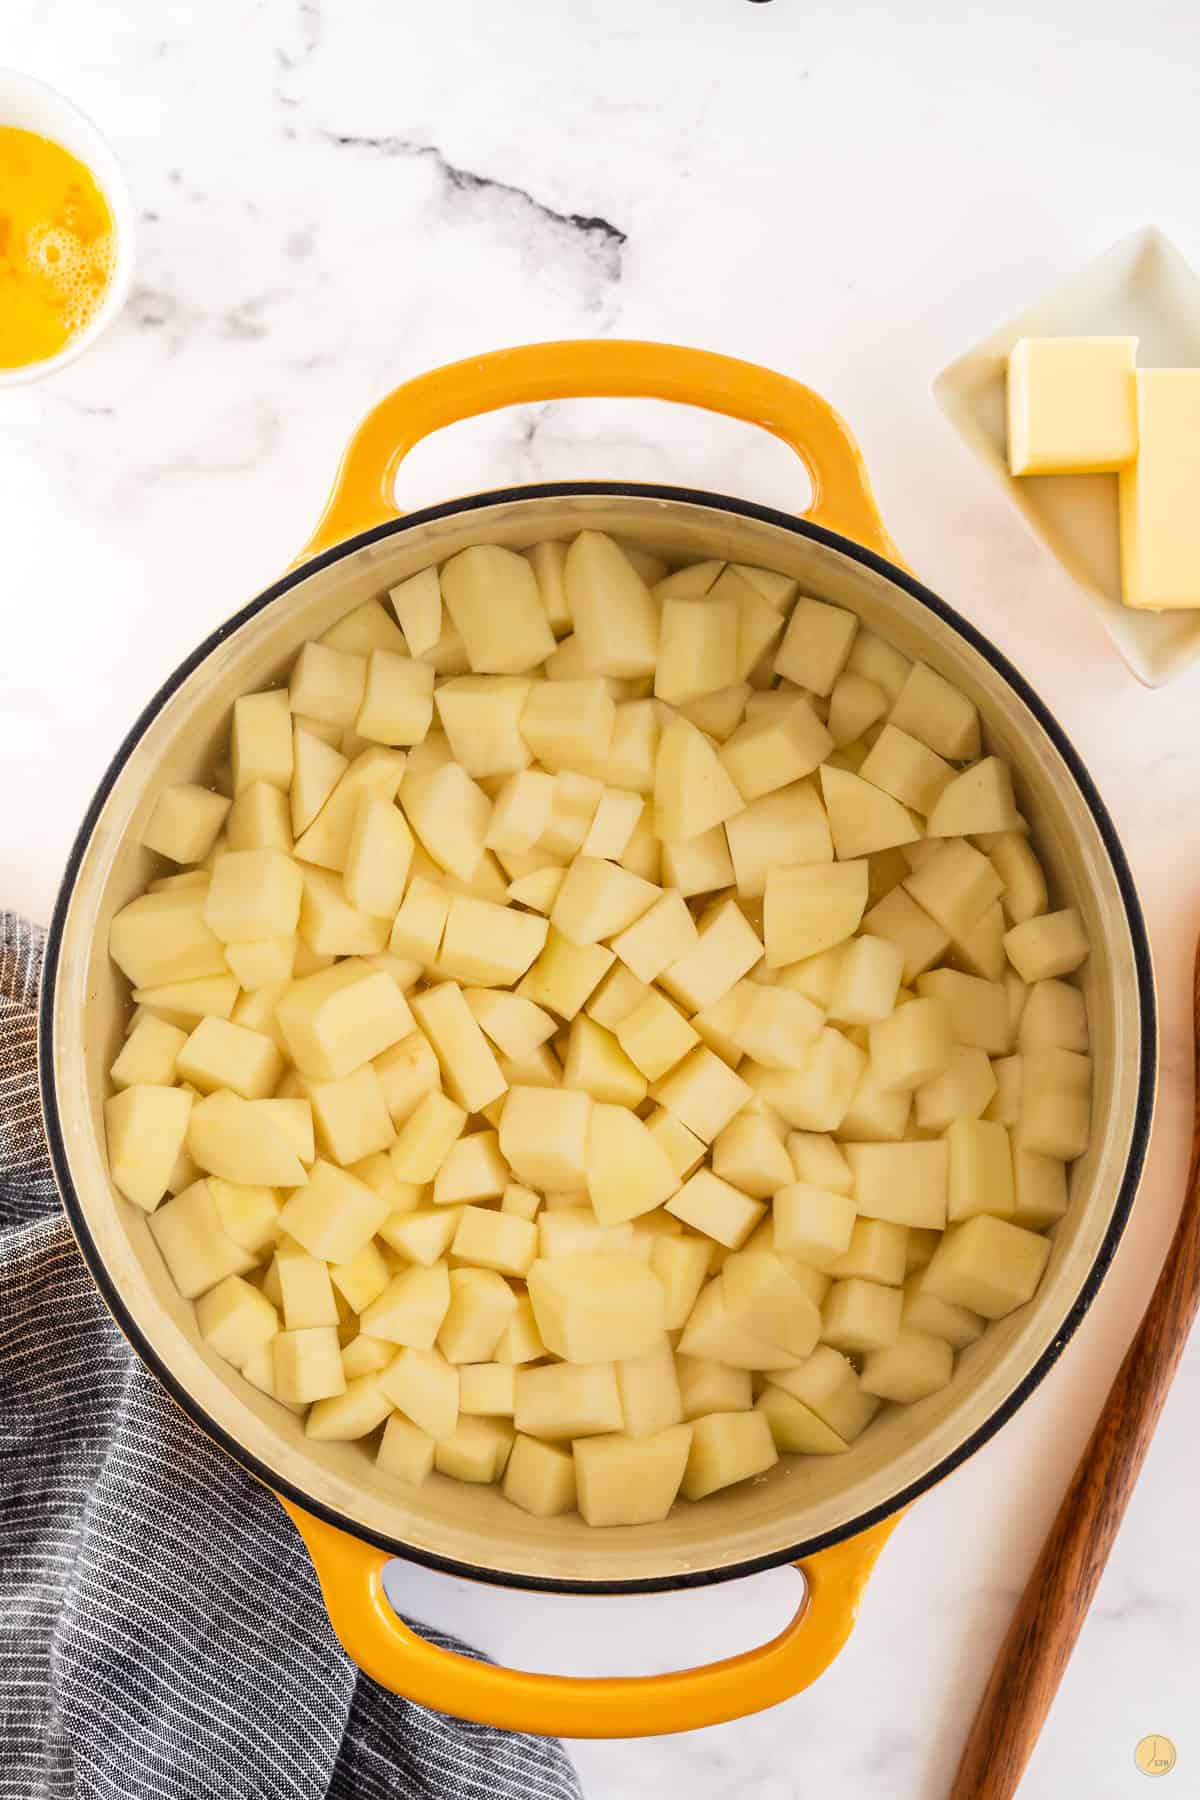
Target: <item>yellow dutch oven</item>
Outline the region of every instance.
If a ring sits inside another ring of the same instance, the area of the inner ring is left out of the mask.
[[[189,1416],[276,1494],[312,1554],[334,1630],[356,1664],[387,1688],[464,1718],[547,1734],[623,1736],[693,1729],[767,1707],[811,1684],[845,1644],[871,1567],[902,1509],[993,1435],[1052,1366],[1097,1291],[1129,1214],[1143,1160],[1153,1104],[1156,1031],[1150,952],[1133,882],[1106,810],[1066,735],[1019,674],[987,640],[904,570],[877,513],[855,440],[827,402],[791,379],[733,359],[662,344],[600,341],[528,346],[457,364],[398,387],[368,415],[350,443],[325,512],[301,561],[197,648],[148,704],[113,759],[75,841],[49,936],[41,1008],[41,1080],[57,1182],[86,1262],[127,1338]],[[576,1516],[534,1520],[495,1490],[434,1477],[414,1491],[380,1474],[361,1445],[310,1442],[293,1416],[257,1392],[207,1349],[154,1248],[143,1213],[117,1197],[106,1176],[101,1117],[107,1074],[128,1008],[127,988],[105,954],[110,918],[153,874],[139,837],[163,784],[207,778],[224,753],[234,697],[282,680],[297,649],[358,603],[474,542],[523,546],[596,528],[680,560],[716,557],[767,566],[799,579],[802,590],[851,609],[910,656],[923,658],[978,703],[992,749],[1009,760],[1059,903],[1080,908],[1093,951],[1083,971],[1094,1055],[1094,1130],[1038,1296],[961,1354],[951,1386],[917,1405],[885,1411],[845,1456],[781,1460],[767,1477],[676,1508],[662,1524],[593,1531]],[[810,472],[814,501],[803,517],[692,489],[620,483],[556,483],[477,494],[399,518],[392,499],[398,464],[432,430],[508,405],[582,396],[639,396],[678,401],[757,423],[790,445]],[[381,1575],[394,1556],[501,1586],[587,1594],[624,1594],[694,1587],[793,1562],[805,1580],[796,1619],[766,1646],[708,1667],[656,1676],[578,1679],[500,1669],[449,1654],[410,1633],[388,1605]]]

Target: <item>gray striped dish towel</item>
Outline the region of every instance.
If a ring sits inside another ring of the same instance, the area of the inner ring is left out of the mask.
[[[582,1800],[575,1774],[558,1742],[466,1724],[390,1695],[357,1671],[333,1637],[306,1552],[270,1496],[190,1424],[128,1348],[90,1280],[59,1207],[42,1137],[35,1078],[36,1006],[41,934],[10,915],[0,914],[0,1800],[517,1800]]]

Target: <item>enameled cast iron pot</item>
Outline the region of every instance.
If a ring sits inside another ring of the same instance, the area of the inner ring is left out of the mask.
[[[1128,868],[1103,803],[1061,728],[1013,667],[988,641],[903,569],[875,508],[859,454],[847,427],[813,391],[751,364],[667,345],[605,341],[521,347],[435,371],[392,392],[365,420],[349,446],[325,514],[300,562],[196,649],[151,701],[112,760],[76,840],[50,932],[41,1005],[41,1074],[46,1123],[63,1201],[92,1274],[129,1341],[192,1419],[278,1496],[312,1553],[334,1628],[354,1661],[385,1686],[462,1717],[546,1733],[619,1736],[693,1728],[774,1704],[814,1680],[846,1641],[869,1570],[902,1508],[989,1439],[1047,1373],[1095,1295],[1125,1225],[1142,1165],[1153,1105],[1156,1041],[1154,992],[1146,932]],[[916,1406],[889,1410],[842,1457],[783,1459],[770,1474],[643,1527],[592,1531],[576,1516],[534,1520],[486,1489],[432,1477],[419,1491],[404,1490],[379,1473],[359,1445],[309,1442],[295,1418],[253,1389],[202,1344],[191,1305],[176,1294],[139,1211],[116,1195],[106,1176],[101,1119],[107,1072],[128,1010],[127,987],[105,954],[110,918],[154,873],[139,836],[162,786],[207,777],[223,753],[233,699],[281,680],[296,650],[356,604],[472,543],[530,544],[587,526],[688,561],[710,556],[769,566],[799,579],[802,591],[848,607],[911,656],[923,658],[978,702],[991,748],[1010,761],[1058,902],[1080,908],[1092,949],[1083,973],[1094,1055],[1094,1141],[1073,1172],[1072,1198],[1038,1295],[961,1355],[951,1386]],[[692,489],[612,483],[540,485],[483,493],[398,518],[392,498],[398,463],[430,431],[511,404],[599,395],[643,396],[688,403],[757,423],[793,447],[812,477],[814,503],[802,518]],[[502,1670],[449,1655],[412,1635],[389,1608],[381,1571],[396,1556],[493,1584],[596,1595],[695,1587],[792,1561],[805,1576],[806,1596],[794,1621],[765,1647],[707,1668],[646,1678],[575,1679]]]

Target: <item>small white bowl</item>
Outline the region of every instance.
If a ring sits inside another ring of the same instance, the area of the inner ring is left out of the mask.
[[[1026,520],[1098,610],[1112,640],[1133,674],[1147,687],[1161,686],[1200,659],[1200,611],[1144,612],[1122,605],[1115,475],[1011,477],[1007,463],[1005,392],[1007,357],[1015,342],[1023,336],[1137,335],[1139,367],[1200,366],[1200,278],[1162,232],[1149,227],[1124,238],[1053,293],[1001,327],[947,367],[933,382],[937,401],[970,449],[1005,487]]]
[[[12,69],[0,68],[0,124],[37,133],[61,145],[90,169],[108,204],[115,227],[116,261],[103,302],[90,323],[54,355],[13,369],[0,369],[0,387],[9,387],[42,379],[71,363],[97,339],[123,306],[132,285],[135,254],[135,214],[129,186],[113,150],[95,124],[80,109],[55,90],[32,77]]]

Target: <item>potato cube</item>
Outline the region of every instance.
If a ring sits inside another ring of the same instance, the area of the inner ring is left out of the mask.
[[[622,1429],[622,1416],[615,1367],[612,1361],[585,1363],[563,1363],[535,1368],[519,1367],[516,1372],[514,1421],[517,1432],[548,1439],[579,1438]]]
[[[365,914],[348,903],[341,876],[327,870],[304,866],[302,876],[303,890],[299,922],[300,940],[311,950],[328,957],[357,957],[381,952],[388,941],[388,918]]]
[[[395,804],[372,794],[365,794],[359,801],[345,861],[344,884],[346,897],[352,906],[371,915],[393,917],[400,905],[408,879],[415,843],[404,816]]]
[[[551,923],[555,930],[575,945],[590,945],[621,932],[644,914],[660,896],[660,890],[614,863],[581,855],[571,865],[551,912]]]
[[[270,1342],[279,1329],[279,1320],[275,1309],[259,1290],[239,1276],[231,1274],[198,1299],[196,1305],[197,1322],[201,1335],[212,1350],[239,1370],[254,1353]]]
[[[505,1093],[507,1085],[492,1050],[466,1003],[460,987],[454,982],[445,982],[412,997],[412,1010],[436,1053],[449,1093],[470,1112],[478,1111]]]
[[[433,1193],[434,1204],[441,1205],[495,1199],[502,1194],[510,1179],[508,1167],[500,1151],[497,1131],[485,1129],[460,1138],[450,1148],[436,1175]]]
[[[860,1049],[833,1027],[825,1027],[814,1042],[804,1067],[799,1070],[775,1071],[751,1062],[741,1066],[747,1084],[760,1101],[770,1105],[788,1124],[809,1132],[828,1132],[840,1129],[867,1070],[867,1058]]]
[[[704,1045],[699,1045],[653,1084],[650,1096],[705,1142],[711,1142],[750,1100],[751,1090],[746,1082]]]
[[[392,953],[411,957],[425,965],[433,964],[438,957],[449,912],[450,895],[423,878],[414,877],[395,917],[390,935],[389,946]]]
[[[859,1278],[850,1278],[834,1282],[822,1310],[822,1341],[848,1354],[865,1353],[874,1349],[885,1348],[896,1340],[899,1331],[902,1296],[899,1288],[886,1286]]]
[[[542,767],[552,772],[573,771],[596,780],[595,802],[572,848],[579,849],[598,804],[603,783],[609,779],[610,746],[614,738],[617,710],[607,684],[597,677],[534,683],[519,724],[522,737]],[[625,786],[623,782],[613,779],[612,786]]]
[[[129,1086],[104,1102],[109,1171],[113,1183],[126,1198],[151,1213],[167,1191],[171,1174],[187,1138],[193,1103],[192,1094],[182,1089],[141,1083]]]
[[[1025,1053],[1022,1059],[1021,1091],[1015,1138],[1021,1148],[1064,1161],[1072,1160],[1086,1151],[1090,1132],[1090,1091],[1091,1059],[1059,1049]]]
[[[763,945],[735,900],[727,899],[716,904],[706,912],[700,924],[696,943],[666,969],[660,983],[670,995],[690,1010],[697,1011],[711,1006],[759,961],[763,952]]]
[[[354,725],[362,703],[368,667],[365,657],[337,650],[310,640],[303,646],[292,670],[288,692],[288,701],[291,712],[347,728]]]
[[[614,1036],[585,1015],[578,1015],[571,1025],[562,1078],[563,1087],[589,1092],[595,1100],[607,1102],[618,1107],[637,1107],[646,1097],[647,1079],[627,1056]]]
[[[412,1015],[407,1002],[388,975],[351,960],[295,981],[276,1007],[279,1027],[295,1065],[304,1075],[316,1080],[337,1080],[379,1055],[412,1033]]]
[[[381,1296],[367,1307],[361,1316],[361,1329],[387,1342],[425,1350],[432,1349],[451,1302],[449,1274],[445,1263],[436,1262],[430,1266],[408,1268],[393,1277]]]
[[[544,947],[548,929],[546,919],[469,895],[454,895],[450,901],[438,961],[439,972],[463,981],[492,986],[514,984],[525,974]]]
[[[436,1440],[449,1436],[458,1424],[460,1401],[460,1380],[458,1371],[437,1348],[417,1348],[409,1346],[403,1349],[377,1378],[377,1385],[387,1400],[420,1429]]]
[[[331,1285],[354,1312],[359,1314],[383,1293],[390,1278],[390,1268],[382,1253],[374,1241],[368,1241],[355,1255],[344,1263],[330,1266]]]
[[[813,783],[802,780],[749,803],[741,813],[725,822],[725,833],[738,893],[743,898],[759,898],[765,893],[768,875],[772,868],[803,864],[827,864],[833,861],[832,843],[825,811]],[[727,885],[732,877],[724,873],[712,886]]]
[[[1010,1216],[1013,1223],[1035,1230],[1043,1230],[1063,1216],[1068,1206],[1067,1172],[1064,1162],[1013,1145],[1014,1208]]]
[[[556,1031],[557,1024],[547,1012],[521,996],[485,988],[466,988],[464,997],[471,1012],[486,1035],[503,1055],[511,1059],[531,1057]]]
[[[515,1183],[510,1183],[505,1187],[501,1202],[500,1214],[531,1221],[536,1219],[542,1204],[542,1196],[534,1190]]]
[[[658,834],[667,839],[691,839],[708,831],[743,810],[743,800],[709,740],[685,718],[676,714],[663,728],[657,753],[654,794]]]
[[[134,1026],[110,1069],[110,1078],[118,1089],[136,1086],[171,1086],[175,1083],[178,1054],[188,1040],[186,1032],[147,1012]]]
[[[187,1125],[187,1148],[197,1164],[206,1171],[231,1182],[276,1187],[300,1187],[307,1181],[306,1171],[295,1150],[293,1135],[271,1115],[260,1110],[264,1103],[244,1100],[228,1091],[220,1091],[193,1103]]]
[[[946,786],[929,814],[927,830],[931,837],[943,838],[959,835],[1005,832],[1019,828],[1020,822],[1013,795],[1011,772],[1006,764],[996,757],[986,757],[960,773]]]
[[[726,1258],[720,1276],[726,1318],[798,1360],[811,1353],[821,1333],[821,1313],[787,1259],[771,1251],[742,1251]]]
[[[426,1094],[440,1090],[441,1081],[439,1064],[428,1041],[421,1032],[413,1031],[375,1059],[374,1065],[393,1124],[399,1127],[406,1123]]]
[[[291,1330],[338,1325],[338,1309],[326,1262],[315,1258],[289,1238],[280,1245],[273,1260],[271,1274],[271,1291],[277,1290],[285,1328]]]
[[[761,1412],[751,1410],[742,1412],[719,1412],[698,1418],[688,1427],[676,1427],[675,1430],[691,1430],[691,1443],[681,1490],[689,1500],[698,1500],[722,1488],[764,1472],[779,1459],[767,1420]]]
[[[414,780],[405,780],[400,797],[402,807],[420,842],[437,865],[461,881],[470,882],[477,872],[483,853],[492,808],[486,794],[457,763],[449,762]]]
[[[364,1375],[378,1373],[389,1366],[396,1356],[396,1347],[360,1331],[342,1350],[343,1367],[348,1383]]]
[[[287,795],[280,789],[263,782],[256,782],[240,791],[229,812],[223,844],[225,850],[232,851],[259,848],[274,848],[290,855],[294,846]]]
[[[415,1209],[395,1210],[385,1218],[377,1233],[387,1246],[407,1262],[415,1263],[424,1268],[432,1268],[448,1254],[462,1211],[461,1207],[432,1208],[426,1209],[419,1206]]]
[[[860,1215],[926,1229],[943,1229],[947,1219],[949,1152],[945,1140],[925,1142],[847,1144],[844,1151],[854,1178],[854,1199]]]
[[[255,784],[263,783],[286,792],[293,780],[293,729],[289,693],[283,689],[241,696],[234,702],[231,741],[233,791],[236,796]],[[198,856],[184,859],[191,861],[200,860],[208,852],[204,849]]]
[[[749,1370],[771,1370],[793,1366],[796,1359],[793,1353],[755,1334],[741,1318],[732,1315],[727,1304],[723,1282],[719,1276],[704,1287],[692,1308],[678,1345],[680,1353]],[[802,1266],[795,1263],[793,1273]]]
[[[789,704],[749,719],[734,731],[719,752],[720,761],[747,803],[796,782],[811,774],[833,749],[833,740],[805,696],[796,696]]]
[[[712,1146],[712,1168],[717,1176],[756,1199],[767,1199],[792,1182],[793,1172],[790,1158],[782,1142],[764,1117],[748,1110],[737,1115],[718,1135]]]
[[[546,1204],[538,1219],[539,1255],[548,1260],[584,1252],[633,1251],[633,1229],[631,1223],[623,1222],[610,1226],[603,1226],[588,1203],[586,1194],[551,1194],[546,1197]]]
[[[693,1427],[678,1423],[650,1436],[638,1438],[620,1434],[579,1440],[573,1444],[579,1510],[590,1526],[632,1525],[653,1523],[667,1517],[688,1466]]]
[[[567,550],[564,568],[565,595],[581,652],[588,667],[600,674],[629,678],[654,675],[658,651],[659,613],[653,595],[617,544],[603,533],[587,530],[580,532]]]
[[[953,761],[968,761],[979,757],[981,744],[979,718],[975,706],[965,695],[926,665],[918,662],[913,664],[892,709],[890,724],[909,733],[940,755]]]
[[[849,944],[840,962],[829,1009],[829,1018],[851,1024],[866,1025],[889,1019],[895,1006],[903,965],[903,953],[899,947],[885,939],[864,934]]]
[[[616,1373],[625,1431],[630,1438],[643,1439],[682,1422],[684,1415],[674,1356],[670,1345],[665,1336],[656,1347],[640,1357],[616,1362]]]
[[[639,795],[609,786],[602,793],[582,848],[582,855],[603,859],[620,860],[625,856],[645,810],[645,803]]]
[[[770,868],[767,874],[764,905],[764,937],[768,967],[777,968],[818,954],[849,938],[858,928],[867,904],[868,866],[865,859],[826,866],[820,864]]]
[[[837,859],[842,860],[864,857],[891,847],[912,842],[922,835],[913,816],[902,804],[862,777],[826,762],[820,770],[822,793]]]
[[[274,1365],[274,1387],[276,1397],[287,1403],[302,1405],[344,1393],[347,1385],[342,1367],[337,1328],[331,1326],[279,1331],[272,1341]]]
[[[555,794],[554,777],[542,770],[534,770],[522,766],[517,772],[509,774],[495,798],[485,840],[486,845],[494,850],[518,853],[531,850],[544,834],[550,820]]]
[[[467,1111],[438,1090],[430,1090],[418,1103],[401,1128],[390,1153],[393,1172],[400,1182],[426,1183],[433,1180],[453,1145],[461,1135],[466,1122]]]
[[[514,1086],[506,1096],[499,1131],[500,1150],[519,1181],[541,1189],[564,1190],[583,1186],[586,1179],[588,1132],[592,1103],[589,1095],[583,1093]]]
[[[830,696],[828,727],[833,744],[842,749],[859,739],[870,727],[885,716],[891,703],[887,693],[873,681],[860,674],[847,670],[838,677]]]
[[[616,1028],[616,1037],[622,1051],[647,1080],[658,1081],[677,1065],[699,1041],[699,1035],[674,1005],[653,989]]]
[[[336,1082],[309,1082],[308,1089],[315,1126],[323,1149],[337,1163],[344,1167],[390,1147],[395,1136],[381,1081],[373,1065],[368,1063]]]
[[[815,599],[801,597],[796,603],[774,662],[775,673],[816,694],[829,695],[846,662],[858,625],[856,614]]]
[[[951,1064],[955,1049],[953,1041],[949,1008],[941,999],[915,999],[869,1027],[871,1073],[884,1092],[910,1091],[933,1083]]]
[[[996,1089],[984,1110],[983,1116],[1007,1126],[1014,1126],[1018,1123],[1023,1081],[1023,1056],[990,1059],[990,1066]]]
[[[225,1182],[212,1176],[207,1183],[220,1225],[225,1234],[245,1250],[261,1255],[275,1244],[279,1234],[280,1203],[274,1188]]]
[[[1006,953],[1022,979],[1029,983],[1040,982],[1070,973],[1079,967],[1090,951],[1079,914],[1074,908],[1057,912],[1046,913],[1016,925],[1006,932],[1003,940]]]
[[[775,1244],[778,1250],[820,1270],[829,1270],[849,1248],[857,1211],[854,1201],[848,1197],[802,1180],[785,1186],[776,1193],[773,1208]]]
[[[214,869],[204,909],[205,920],[217,937],[225,943],[292,935],[299,921],[303,878],[301,869],[284,853],[270,848],[232,852],[222,855]]]
[[[568,1020],[574,1018],[615,960],[613,951],[597,944],[580,946],[572,943],[551,926],[544,949],[517,989],[522,996]]]
[[[1029,1300],[1036,1290],[1051,1251],[1049,1239],[989,1214],[979,1214],[948,1230],[924,1273],[923,1289],[934,1296],[982,1315],[985,1319],[1000,1319]]]
[[[280,1215],[280,1226],[314,1256],[336,1263],[348,1262],[375,1233],[389,1211],[388,1200],[344,1170],[318,1158],[310,1172],[307,1185],[291,1195]]]
[[[906,1272],[906,1250],[908,1227],[890,1222],[858,1217],[854,1223],[848,1248],[829,1268],[829,1273],[838,1281],[854,1277],[888,1286],[901,1286]]]
[[[455,760],[474,778],[505,776],[527,769],[533,755],[518,728],[533,683],[522,676],[462,676],[441,683],[434,699]]]
[[[633,975],[627,967],[614,964],[587,1002],[585,1010],[588,1016],[604,1029],[615,1033],[617,1028],[651,993],[650,987]]]
[[[409,653],[413,658],[425,656],[438,642],[442,629],[442,602],[437,568],[430,567],[408,578],[389,591],[389,599],[404,636]]]
[[[988,853],[995,869],[1004,883],[1002,902],[1007,917],[1014,925],[1026,922],[1047,911],[1048,899],[1046,879],[1039,862],[1022,832],[1009,831],[1001,834],[990,843]]]
[[[477,544],[450,558],[440,569],[440,584],[443,603],[464,641],[471,669],[477,673],[522,674],[537,667],[555,650],[555,638],[541,602],[534,572],[526,558],[499,546]]]
[[[408,1486],[421,1486],[434,1466],[435,1440],[398,1414],[393,1414],[386,1424],[376,1457],[377,1466]]]
[[[914,900],[953,938],[966,934],[998,897],[1001,890],[1000,879],[989,860],[961,837],[944,841],[905,881],[904,886]]]
[[[885,895],[864,917],[863,927],[874,936],[895,943],[903,954],[902,981],[909,983],[940,960],[949,948],[949,936],[912,898],[900,885]]]
[[[296,842],[295,855],[301,861],[338,872],[344,870],[359,806],[365,796],[370,795],[389,803],[393,802],[406,772],[407,760],[404,752],[372,745],[356,755],[315,817]]]
[[[471,1415],[512,1418],[515,1406],[515,1371],[513,1366],[495,1362],[490,1362],[463,1366],[459,1372],[460,1394],[459,1403],[462,1412]]]
[[[677,705],[725,687],[737,665],[738,615],[733,599],[667,597],[662,603],[658,653],[654,673],[654,693],[658,699]]]
[[[669,1158],[641,1119],[621,1105],[596,1104],[592,1110],[588,1139],[587,1187],[595,1213],[602,1226],[618,1224],[656,1209],[677,1192],[681,1183]]]
[[[739,1249],[764,1214],[765,1206],[706,1169],[699,1169],[666,1204],[666,1210],[685,1224],[731,1249]]]
[[[943,1000],[949,1009],[952,1035],[958,1044],[981,1049],[991,1056],[1004,1056],[1010,1047],[1008,999],[1003,985],[947,969],[934,969],[917,978],[917,993],[922,998]]]
[[[612,949],[642,983],[651,983],[670,966],[676,964],[697,946],[697,933],[695,924],[680,893],[672,890],[661,895],[639,919],[612,938]]]
[[[574,1510],[576,1503],[575,1461],[570,1450],[526,1435],[517,1435],[503,1480],[503,1493],[508,1500],[535,1517],[549,1517]]]
[[[221,942],[204,920],[210,882],[203,884],[141,895],[114,914],[110,927],[109,954],[136,989],[147,989],[227,974]]]
[[[771,1373],[770,1384],[798,1399],[848,1444],[858,1437],[879,1408],[879,1400],[862,1392],[857,1373],[846,1358],[830,1346],[822,1343],[799,1367]]]
[[[500,1338],[493,1354],[496,1361],[506,1364],[517,1365],[536,1361],[546,1356],[547,1352],[538,1332],[532,1306],[527,1294],[518,1296],[516,1307]]]
[[[905,1281],[901,1323],[902,1334],[907,1331],[920,1332],[944,1339],[953,1349],[961,1349],[978,1338],[984,1330],[984,1321],[979,1315],[963,1307],[949,1303],[926,1292],[924,1280],[925,1269],[909,1273]]]
[[[1034,1051],[1059,1048],[1075,1053],[1086,1053],[1089,1046],[1086,1004],[1081,990],[1062,981],[1052,979],[1037,982],[1031,987],[1017,1027],[1016,1042],[1020,1051]]]
[[[228,799],[196,784],[182,784],[163,790],[159,795],[141,840],[145,847],[179,864],[202,862],[212,849],[231,805]]]
[[[885,725],[859,768],[860,778],[907,807],[924,816],[931,813],[941,795],[954,779],[955,772],[952,766],[916,737],[898,728],[894,721]]]
[[[718,826],[691,839],[677,838],[662,842],[662,872],[664,881],[685,896],[709,892],[729,885],[734,880],[734,870],[724,829]]]
[[[375,649],[383,648],[401,656],[409,654],[405,638],[381,600],[372,599],[364,602],[340,619],[322,635],[319,641],[323,644],[353,654],[367,656]]]
[[[281,994],[293,977],[298,939],[294,936],[226,945],[226,960],[242,989],[248,992],[256,992],[265,987],[278,987]],[[248,1024],[246,1019],[234,1019],[236,1024]]]
[[[949,1383],[953,1370],[954,1351],[944,1339],[911,1329],[902,1329],[893,1345],[870,1351],[864,1356],[861,1384],[866,1393],[904,1404],[911,1404],[941,1390]]]
[[[991,1063],[982,1050],[954,1045],[947,1068],[918,1088],[916,1095],[916,1120],[921,1130],[942,1131],[956,1120],[978,1119],[983,1115],[997,1087]]]
[[[534,572],[542,605],[552,629],[558,638],[571,630],[571,616],[566,595],[564,580],[567,545],[560,541],[545,541],[523,552]]]
[[[478,1206],[466,1205],[462,1209],[452,1247],[455,1256],[475,1266],[496,1271],[503,1275],[522,1277],[527,1273],[537,1253],[538,1233],[533,1222],[501,1212],[494,1212]]]
[[[351,1441],[369,1436],[391,1413],[391,1405],[374,1375],[368,1374],[348,1380],[344,1393],[317,1400],[310,1409],[305,1422],[305,1436],[318,1441]]]
[[[349,766],[348,760],[338,749],[304,728],[296,721],[293,734],[293,770],[290,787],[290,816],[293,835],[298,839],[316,819],[331,796]]]
[[[784,1390],[768,1382],[755,1404],[757,1410],[766,1418],[776,1449],[780,1452],[796,1452],[808,1454],[837,1454],[846,1450],[848,1445],[808,1407]]]
[[[528,1290],[539,1332],[547,1348],[577,1364],[638,1357],[654,1347],[665,1328],[663,1288],[646,1263],[630,1253],[612,1251],[576,1254],[535,1261],[528,1274]]]
[[[677,1355],[675,1359],[677,1380],[683,1419],[688,1422],[707,1413],[749,1411],[753,1403],[752,1379],[750,1371],[700,1357]]]
[[[211,1093],[224,1087],[248,1100],[265,1099],[273,1093],[283,1069],[283,1060],[273,1040],[262,1034],[219,1018],[209,1017],[201,1020],[180,1052],[177,1064],[179,1076],[202,1093]]]

